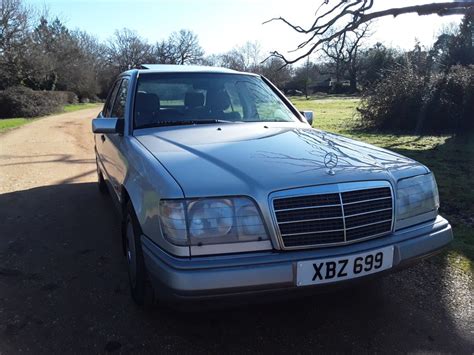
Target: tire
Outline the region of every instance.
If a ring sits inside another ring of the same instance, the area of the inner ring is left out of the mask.
[[[152,286],[149,280],[144,260],[142,247],[140,237],[142,233],[132,205],[129,201],[126,208],[122,225],[122,233],[124,240],[124,248],[128,271],[131,294],[132,298],[136,304],[142,307],[147,307],[153,305],[154,301],[154,294]]]
[[[98,164],[97,157],[96,160],[96,165],[98,181],[98,188],[101,194],[108,194],[108,190],[106,182],[100,169]]]

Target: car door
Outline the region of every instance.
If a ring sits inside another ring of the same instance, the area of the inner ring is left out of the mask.
[[[106,135],[102,134],[98,135],[94,135],[95,145],[97,155],[98,163],[102,172],[107,181],[109,178],[108,173],[105,167],[105,163],[107,160],[104,150],[104,144],[106,141]],[[98,118],[106,118],[110,116],[118,90],[123,79],[119,79],[115,81],[110,90],[105,104],[103,110],[99,113]]]
[[[103,162],[109,181],[119,197],[121,183],[124,179],[126,172],[126,164],[125,159],[120,150],[123,143],[123,134],[105,134],[102,140],[102,150],[104,158]],[[125,111],[127,100],[129,82],[129,78],[123,78],[117,87],[116,95],[111,111],[106,113],[107,117],[114,118],[121,120],[125,120]]]

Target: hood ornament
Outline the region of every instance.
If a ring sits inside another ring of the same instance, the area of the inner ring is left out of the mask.
[[[338,156],[334,153],[330,152],[326,154],[324,158],[324,163],[326,167],[327,169],[328,167],[327,174],[331,175],[335,175],[335,172],[332,170],[337,166],[338,162]]]

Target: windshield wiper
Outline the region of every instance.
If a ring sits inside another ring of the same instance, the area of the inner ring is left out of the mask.
[[[223,123],[232,123],[232,121],[221,120],[217,119],[204,119],[202,120],[191,120],[169,121],[161,121],[147,124],[141,125],[138,127],[136,127],[137,129],[146,128],[165,126],[169,126],[190,125],[208,124]]]

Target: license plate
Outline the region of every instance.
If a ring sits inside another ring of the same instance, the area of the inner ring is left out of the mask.
[[[356,278],[386,270],[392,267],[393,261],[394,247],[391,246],[367,252],[339,257],[297,262],[297,286],[303,286],[336,282]]]

